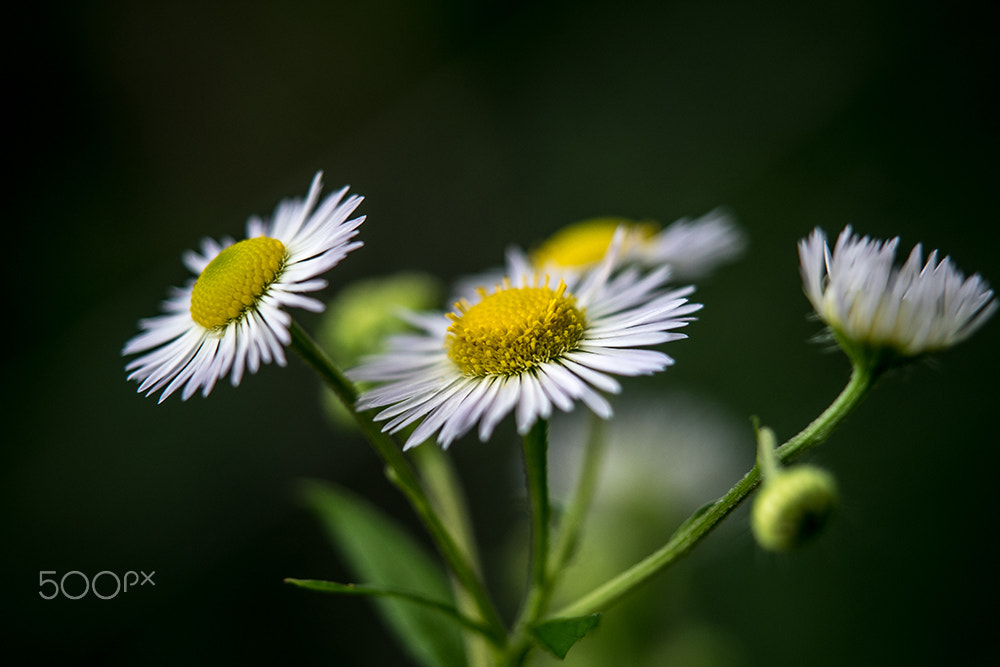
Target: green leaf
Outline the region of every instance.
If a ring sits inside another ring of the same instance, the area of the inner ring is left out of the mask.
[[[334,594],[350,595],[374,597],[391,597],[436,610],[451,617],[457,622],[490,638],[490,629],[483,624],[475,621],[461,614],[455,606],[441,601],[432,599],[407,591],[388,588],[382,586],[350,584],[321,580],[309,580],[290,578],[285,578],[285,582],[305,589]]]
[[[594,614],[570,618],[560,618],[543,622],[532,627],[532,633],[538,641],[560,659],[564,659],[570,648],[591,630],[598,625],[600,614]]]
[[[442,569],[413,538],[394,521],[365,501],[343,489],[324,482],[308,481],[303,486],[303,496],[308,506],[319,515],[329,538],[357,578],[378,583],[377,587],[366,587],[373,596],[376,589],[381,591],[375,603],[384,621],[417,663],[430,667],[466,664],[462,640],[457,619],[440,613],[442,607],[454,608],[450,587]],[[415,598],[428,601],[431,605],[414,604]],[[405,600],[400,596],[403,590],[410,598]]]

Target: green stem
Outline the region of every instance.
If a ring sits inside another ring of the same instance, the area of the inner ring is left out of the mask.
[[[531,556],[532,586],[539,590],[544,590],[548,583],[549,515],[550,511],[547,478],[547,421],[539,419],[523,439],[523,446],[527,483],[532,515],[532,545]]]
[[[528,627],[542,615],[544,605],[548,597],[549,580],[548,569],[549,516],[550,512],[547,479],[547,421],[539,419],[523,439],[524,462],[532,520],[531,559],[531,582],[506,650],[499,663],[503,665],[521,665],[531,645]]]
[[[738,506],[760,484],[760,468],[756,465],[723,496],[706,508],[699,510],[683,523],[663,547],[618,576],[554,613],[552,617],[572,617],[602,611],[684,556]],[[787,461],[822,443],[867,394],[875,379],[872,367],[855,365],[849,383],[835,400],[817,419],[775,451],[778,459]]]
[[[874,365],[864,365],[855,363],[849,383],[831,405],[817,418],[798,434],[776,449],[776,454],[780,461],[786,462],[796,457],[827,440],[840,423],[865,398],[880,374]]]
[[[482,573],[471,520],[468,514],[464,494],[454,467],[445,451],[432,444],[415,448],[412,453],[414,462],[425,484],[431,502],[442,522],[454,539],[477,576],[481,577]],[[465,632],[464,637],[469,667],[486,667],[492,663],[492,653],[482,634],[478,632]],[[475,600],[452,573],[450,577],[457,610],[467,615],[476,608]]]
[[[304,330],[293,320],[290,326],[291,345],[309,366],[314,369],[351,413],[367,439],[388,467],[389,477],[406,496],[454,574],[473,598],[484,622],[491,628],[493,636],[504,637],[506,630],[481,580],[435,512],[422,486],[416,473],[392,438],[383,432],[368,413],[363,414],[354,409],[357,398],[357,392],[352,383],[340,372],[329,358]]]

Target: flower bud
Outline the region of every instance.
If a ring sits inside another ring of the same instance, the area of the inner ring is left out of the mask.
[[[831,474],[815,466],[801,465],[777,471],[766,479],[753,504],[751,516],[751,527],[757,543],[766,550],[777,552],[789,551],[805,543],[822,531],[837,505],[838,495],[836,482]]]
[[[363,356],[379,352],[389,336],[406,331],[412,327],[400,316],[403,311],[419,311],[433,308],[438,302],[441,290],[436,280],[430,275],[413,272],[404,272],[382,277],[363,280],[344,287],[330,303],[318,329],[318,340],[339,366],[348,367],[357,364]],[[325,414],[334,428],[355,429],[354,417],[341,403],[339,398],[330,390],[323,390],[321,399]]]
[[[436,307],[441,291],[436,279],[429,275],[415,272],[403,272],[383,277],[362,280],[342,288],[336,297],[327,304],[328,308],[320,324],[318,338],[337,363],[344,367],[355,366],[363,356],[380,352],[387,336],[409,330],[411,326],[399,315],[403,311],[421,311]]]

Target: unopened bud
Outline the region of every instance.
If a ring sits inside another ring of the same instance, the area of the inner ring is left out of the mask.
[[[828,522],[837,504],[838,494],[836,482],[831,474],[814,466],[800,465],[780,470],[766,478],[753,504],[751,518],[752,531],[758,544],[769,551],[782,552],[791,550],[807,542],[820,533]]]

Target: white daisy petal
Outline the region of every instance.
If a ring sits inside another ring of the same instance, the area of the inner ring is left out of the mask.
[[[560,363],[575,375],[589,384],[599,389],[608,393],[616,394],[621,392],[621,386],[619,382],[610,376],[573,361],[568,355],[560,359]]]
[[[257,368],[252,372],[256,373],[259,368],[264,365],[270,364],[272,360],[270,339],[270,333],[268,329],[260,324],[257,318],[252,316],[247,316],[248,325],[251,332],[251,345],[256,348],[259,361]]]
[[[199,390],[207,397],[218,380],[228,375],[234,387],[240,383],[245,372],[256,373],[262,363],[286,364],[285,346],[289,345],[291,318],[284,308],[295,307],[317,312],[324,309],[321,301],[302,294],[326,288],[326,281],[317,277],[337,264],[349,252],[362,245],[352,240],[364,218],[347,219],[363,199],[354,195],[343,202],[346,187],[320,201],[321,173],[315,174],[307,198],[280,201],[269,223],[253,215],[246,224],[247,240],[236,243],[228,236],[219,241],[205,238],[197,251],[183,252],[182,263],[199,278],[184,288],[174,288],[161,306],[164,314],[139,321],[140,332],[125,344],[122,352],[125,356],[141,354],[126,365],[129,380],[140,381],[139,391],[151,394],[161,390],[160,402],[177,390],[185,400]],[[226,262],[215,263],[225,253]],[[241,304],[239,311],[232,304]]]
[[[601,348],[591,347],[567,354],[567,358],[595,370],[629,376],[646,374],[663,369],[668,365],[666,355],[658,352],[642,350],[625,350],[614,348]]]
[[[486,410],[480,423],[479,436],[481,441],[487,441],[498,423],[511,411],[517,402],[520,395],[520,376],[490,378],[495,387],[496,395],[491,405]]]
[[[461,389],[461,376],[457,375],[445,383],[436,380],[432,386],[438,391],[415,391],[406,395],[396,387],[392,387],[394,393],[398,395],[396,399],[398,403],[381,411],[377,416],[378,420],[383,420],[399,416],[404,420],[411,416],[422,416],[436,408],[440,404],[450,399],[455,393]],[[360,409],[366,409],[380,405],[384,405],[393,400],[391,396],[376,402],[374,392],[363,397],[359,404]],[[413,420],[397,422],[393,420],[393,429],[397,424],[401,427],[409,424]]]
[[[408,440],[403,449],[407,449],[427,439],[447,422],[453,419],[461,422],[463,418],[463,412],[467,407],[467,399],[476,387],[476,383],[463,381],[456,384],[455,389],[448,398],[437,405],[424,419]],[[447,445],[449,441],[442,443]]]
[[[219,343],[219,347],[210,373],[208,373],[201,392],[203,397],[207,397],[219,379],[227,374],[233,366],[237,349],[237,342],[235,332],[235,328],[229,328],[224,334],[222,339]]]
[[[545,394],[552,403],[561,410],[565,412],[571,411],[573,407],[573,396],[569,393],[572,383],[568,383],[564,386],[558,371],[554,369],[565,370],[556,364],[542,364],[538,369],[538,380],[541,387]]]
[[[545,395],[533,374],[524,372],[521,376],[522,388],[522,394],[518,403],[515,407],[515,422],[518,434],[525,435],[538,418],[544,419],[551,415],[551,403]]]
[[[279,288],[275,288],[271,294],[280,301],[281,305],[288,307],[295,307],[312,312],[321,312],[325,309],[324,303],[316,299],[291,292],[285,291]]]
[[[242,379],[245,371],[248,370],[248,365],[251,354],[251,339],[245,319],[235,326],[236,336],[236,354],[230,379],[232,386],[238,386]]]
[[[135,360],[127,366],[126,370],[136,368],[127,378],[142,381],[137,391],[144,392],[165,378],[169,379],[181,369],[194,356],[201,344],[204,334],[196,330],[185,332],[175,340]]]
[[[315,280],[308,280],[288,285],[284,287],[282,291],[288,293],[318,291],[327,287],[327,281],[320,279]]]
[[[453,418],[445,421],[440,432],[439,439],[443,447],[447,447],[456,439],[468,432],[477,420],[481,418],[483,413],[490,405],[493,394],[491,383],[487,382],[479,382],[477,383],[470,383],[472,388],[468,395],[464,398],[460,413]]]
[[[712,271],[718,266],[739,256],[747,245],[746,237],[736,224],[735,218],[724,209],[719,208],[691,222],[686,219],[678,220],[656,235],[640,248],[639,252],[643,260],[650,265],[665,264],[671,266],[675,275],[688,279],[698,278]]]
[[[634,333],[629,332],[628,334],[602,336],[594,339],[601,347],[627,347],[649,345],[654,345],[669,341],[673,338],[668,334],[660,332]]]
[[[584,388],[587,389],[580,395],[580,399],[599,417],[606,420],[611,418],[613,415],[612,407],[606,398],[600,394],[588,388]]]

